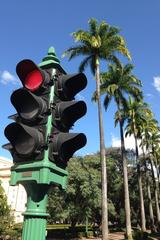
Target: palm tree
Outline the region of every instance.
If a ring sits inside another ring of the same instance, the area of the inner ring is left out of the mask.
[[[76,42],[80,42],[75,46],[70,48],[64,52],[63,56],[67,55],[69,58],[69,60],[81,55],[85,57],[81,63],[79,67],[79,71],[83,72],[88,65],[90,66],[91,70],[95,77],[96,81],[96,86],[98,109],[99,126],[100,140],[100,150],[101,168],[102,190],[102,239],[104,240],[108,239],[108,219],[107,196],[107,180],[106,159],[105,152],[104,135],[102,117],[102,113],[100,95],[100,59],[112,61],[116,59],[115,54],[117,52],[121,53],[129,58],[131,57],[128,51],[123,37],[119,35],[119,29],[111,26],[104,21],[103,21],[98,25],[97,19],[90,19],[88,23],[89,23],[89,31],[79,30],[73,33],[73,36]]]
[[[101,94],[105,94],[104,105],[105,109],[107,110],[110,102],[113,98],[117,106],[118,112],[115,114],[116,118],[116,123],[119,122],[120,129],[121,143],[121,152],[123,163],[123,169],[124,191],[125,210],[126,218],[126,232],[128,239],[132,239],[131,223],[130,212],[130,204],[128,186],[127,160],[125,154],[125,148],[124,139],[123,128],[124,120],[122,117],[122,109],[124,109],[127,101],[126,97],[129,93],[130,94],[135,97],[140,97],[141,96],[141,92],[139,88],[141,86],[141,82],[131,73],[133,68],[133,64],[128,64],[124,65],[117,59],[115,63],[109,65],[108,70],[106,73],[101,74],[102,81],[101,88]]]
[[[130,97],[128,104],[127,117],[128,123],[126,127],[126,135],[130,134],[128,135],[134,134],[135,144],[136,155],[137,167],[138,182],[139,188],[140,203],[141,219],[141,225],[142,231],[146,231],[146,222],[144,205],[144,201],[142,183],[142,178],[140,162],[139,158],[138,139],[139,137],[140,139],[141,131],[142,127],[144,122],[147,121],[147,117],[150,113],[150,111],[148,107],[148,104],[143,102],[144,101],[133,101],[132,97],[131,99]]]
[[[158,184],[155,177],[154,164],[154,159],[157,154],[158,148],[157,150],[157,146],[159,148],[160,139],[160,135],[158,131],[158,126],[155,125],[148,133],[148,138],[144,139],[144,144],[146,144],[146,148],[148,151],[150,167],[151,167],[152,179],[154,186],[155,203],[156,207],[157,223],[159,229],[160,227],[160,216],[159,199],[158,200],[159,193],[159,189]]]
[[[154,161],[157,162],[156,155],[157,147],[159,147],[160,139],[160,134],[157,128],[157,131],[152,132],[151,135],[150,141],[151,147],[151,151],[153,158],[151,156],[150,160],[152,175],[152,177],[154,185],[154,191],[155,197],[156,209],[157,221],[158,229],[160,229],[160,216],[159,199],[158,200],[159,192],[159,188],[158,181],[156,181],[155,173],[154,168]]]
[[[141,137],[141,142],[140,146],[142,147],[143,153],[143,158],[145,167],[146,181],[147,188],[148,202],[150,218],[150,222],[151,230],[154,232],[156,230],[155,225],[153,209],[153,204],[151,192],[151,186],[150,173],[150,169],[148,168],[150,160],[149,161],[150,155],[149,151],[150,143],[151,133],[155,131],[156,131],[158,122],[154,119],[153,120],[153,116],[152,112],[151,112],[148,117],[147,121],[143,121],[141,125],[142,130]],[[147,150],[145,152],[144,148]],[[148,150],[148,155],[147,152]]]

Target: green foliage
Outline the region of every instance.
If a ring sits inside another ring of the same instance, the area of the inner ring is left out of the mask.
[[[70,222],[74,227],[76,223],[85,223],[87,217],[90,223],[96,223],[100,224],[101,220],[101,171],[100,158],[99,154],[94,154],[92,155],[88,155],[84,157],[75,157],[70,160],[68,166],[68,173],[69,171],[68,182],[66,192],[58,188],[52,188],[49,197],[49,202],[48,207],[50,215],[49,223],[53,223],[57,221]],[[108,200],[109,218],[110,222],[114,223],[116,221],[120,223],[120,210],[123,206],[123,193],[122,170],[122,166],[121,153],[119,148],[110,148],[106,150],[107,161],[108,177]]]
[[[108,65],[108,71],[104,73],[101,73],[101,84],[100,88],[101,90],[101,94],[106,94],[104,100],[104,106],[107,111],[109,104],[113,98],[117,106],[118,110],[125,108],[127,105],[127,99],[129,94],[135,98],[136,100],[140,100],[142,97],[142,90],[141,92],[140,88],[142,85],[140,80],[138,79],[132,74],[133,66],[132,64],[129,64],[123,65],[117,58],[116,63]]]
[[[89,217],[91,219],[95,219],[99,221],[101,201],[100,196],[101,179],[100,178],[100,162],[99,157],[95,156],[88,156],[83,159],[79,157],[71,159],[68,165],[69,176],[68,177],[68,183],[66,193],[59,189],[52,189],[49,199],[49,211],[51,215],[50,222],[52,222],[56,220],[61,219],[71,222],[73,226],[78,222],[85,222],[86,217]],[[97,169],[94,167],[98,165]]]
[[[116,55],[115,54],[116,52],[120,53],[125,56],[129,59],[131,59],[130,53],[129,52],[126,46],[126,43],[124,39],[121,35],[119,35],[120,30],[116,27],[110,26],[107,22],[103,21],[99,24],[97,20],[92,18],[88,21],[89,26],[89,30],[86,31],[81,29],[71,34],[76,42],[75,46],[68,49],[64,52],[63,56],[68,56],[69,60],[81,55],[84,57],[79,67],[79,72],[83,72],[88,65],[89,65],[94,75],[95,73],[95,69],[97,61],[97,56],[99,60],[100,59],[112,61],[116,61],[117,59]]]
[[[134,229],[133,234],[133,239],[136,240],[147,240],[148,238],[148,233],[147,232],[143,232],[139,229]]]
[[[67,191],[68,196],[67,201],[68,199],[68,208],[70,219],[72,223],[81,221],[84,222],[86,218],[87,217],[93,220],[94,219],[99,222],[100,211],[101,201],[100,192],[101,192],[100,188],[101,186],[100,167],[100,163],[99,156],[95,155],[96,156],[92,155],[90,156],[86,156],[84,159],[80,158],[75,158],[71,159],[71,160],[68,167],[69,175]],[[94,167],[98,165],[98,168]]]
[[[50,190],[49,197],[48,210],[50,214],[50,216],[48,220],[48,223],[56,223],[58,220],[58,223],[61,219],[65,219],[66,218],[65,203],[65,194],[64,190],[60,189],[57,187],[52,187]]]
[[[49,228],[47,225],[47,236],[48,238],[61,239],[72,239],[74,238],[79,239],[83,237],[90,237],[94,235],[94,228],[90,226],[89,225],[87,233],[86,231],[86,226],[81,224],[81,225],[76,226],[74,229],[68,224],[58,224],[54,225],[50,225]]]
[[[5,194],[4,190],[0,182],[0,235],[1,235],[6,232],[7,232],[10,227],[12,226],[13,222],[13,216],[11,214],[11,210],[7,203],[7,198]]]
[[[100,170],[101,172],[100,157],[98,153],[96,154],[88,155],[84,157],[75,157],[70,160],[68,164],[68,172],[69,172],[67,188],[65,191],[56,187],[52,188],[49,197],[49,202],[48,207],[50,215],[49,223],[54,223],[59,222],[68,223],[72,224],[72,227],[79,223],[86,224],[86,216],[90,224],[94,224],[96,223],[101,224],[101,177]],[[106,155],[108,175],[108,198],[109,222],[118,228],[125,227],[124,195],[123,184],[123,172],[122,163],[121,152],[120,148],[107,148],[106,151]],[[130,192],[131,216],[132,222],[132,226],[136,226],[140,225],[140,208],[138,192],[137,177],[137,172],[135,168],[131,166],[132,167],[128,167],[128,181]],[[143,177],[145,183],[145,173]],[[147,193],[146,188],[143,192]],[[146,207],[146,213],[149,214],[147,209]],[[65,228],[68,228],[67,224]],[[147,205],[147,201],[145,204]]]
[[[123,208],[121,208],[120,211],[120,225],[124,227],[125,225],[125,212]]]
[[[129,135],[133,134],[137,137],[141,137],[143,130],[144,127],[148,121],[148,117],[152,115],[152,114],[149,108],[147,103],[143,102],[142,100],[140,101],[136,101],[129,97],[129,102],[128,100],[127,107],[125,113],[127,121],[126,132],[126,137],[129,133]]]
[[[106,150],[107,163],[108,177],[108,192],[109,212],[109,218],[112,222],[116,222],[120,224],[120,209],[123,208],[123,188],[122,169],[122,163],[121,152],[120,148],[109,148],[107,149]],[[113,210],[113,205],[114,207],[114,213]],[[111,204],[112,202],[112,206]],[[112,216],[111,213],[112,212]]]

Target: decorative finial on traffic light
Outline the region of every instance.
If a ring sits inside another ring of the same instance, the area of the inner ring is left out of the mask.
[[[60,60],[57,57],[55,51],[55,49],[52,45],[48,50],[48,54],[43,58],[41,64],[40,62],[39,67],[44,68],[48,67],[49,69],[50,67],[59,69],[59,71],[65,74],[66,73],[64,69],[62,68],[60,64]]]

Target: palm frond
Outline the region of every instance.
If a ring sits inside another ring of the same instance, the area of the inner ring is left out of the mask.
[[[115,64],[117,68],[122,68],[122,64],[118,58],[114,55],[112,55],[108,57],[108,61],[112,62],[115,67]]]
[[[126,117],[123,111],[123,109],[119,109],[121,110],[117,110],[114,116],[114,127],[115,125],[115,128],[120,121],[123,126],[126,118]]]
[[[63,57],[67,56],[69,60],[70,60],[80,55],[87,55],[89,52],[89,48],[88,50],[85,46],[81,45],[77,45],[79,46],[69,48],[69,49],[65,51],[62,55],[62,57]]]
[[[120,29],[119,28],[114,26],[110,26],[107,33],[107,38],[111,38],[116,35],[120,32]]]
[[[90,20],[89,18],[88,25],[89,23],[89,28],[91,35],[97,35],[98,26],[98,22],[95,18],[91,18]]]
[[[97,96],[97,92],[95,91],[92,96],[91,100],[95,102],[98,100]]]
[[[111,102],[111,98],[112,100],[111,96],[107,95],[106,95],[104,99],[104,106],[105,110],[107,110],[110,102]]]
[[[104,21],[102,21],[99,26],[99,36],[101,37],[102,41],[103,39],[110,28],[110,25],[108,24]]]
[[[90,60],[90,68],[92,72],[93,75],[95,75],[96,63],[96,59],[95,55],[92,55],[92,58]]]
[[[117,51],[118,51],[123,55],[127,57],[130,62],[132,60],[131,55],[131,54],[127,48],[122,45],[120,45],[117,47]]]
[[[83,59],[85,60],[82,60],[79,66],[79,72],[84,72],[85,68],[88,66],[89,62],[92,57],[91,55],[87,57]]]
[[[89,44],[90,46],[91,42],[91,36],[89,32],[81,30],[79,30],[77,31],[72,33],[72,35],[74,38],[75,42],[79,42],[86,43],[88,45]]]
[[[129,64],[129,63],[125,65],[123,71],[124,75],[130,75],[130,74],[132,71],[134,67],[134,65],[133,64]]]
[[[100,24],[99,25],[97,20],[93,18],[92,18],[88,20],[89,27],[88,31],[83,30],[81,29],[72,33],[72,35],[74,39],[74,41],[79,43],[78,45],[70,48],[63,53],[63,57],[67,56],[70,60],[80,55],[85,56],[85,58],[81,64],[80,66],[80,70],[83,71],[85,67],[85,66],[90,65],[92,73],[95,74],[95,69],[96,67],[95,62],[95,58],[97,58],[117,63],[118,66],[118,59],[116,56],[117,52],[121,53],[129,58],[130,58],[130,54],[127,48],[126,49],[126,44],[124,39],[123,37],[119,35],[119,28],[110,26],[109,24],[104,21],[100,22]],[[92,59],[88,57],[92,55]],[[88,60],[86,58],[87,56]]]
[[[91,45],[94,49],[95,48],[99,49],[101,45],[101,39],[99,35],[97,36],[92,36],[91,41]]]

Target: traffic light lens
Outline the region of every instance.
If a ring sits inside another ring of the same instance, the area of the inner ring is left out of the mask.
[[[72,127],[75,122],[76,121],[84,115],[85,115],[87,108],[85,102],[81,101],[65,101],[67,102],[61,101],[63,102],[57,103],[56,107],[56,111],[55,112],[53,115],[53,119],[54,119],[57,126],[60,130],[65,131]]]
[[[87,84],[87,80],[86,76],[82,73],[77,73],[79,74],[66,75],[62,75],[59,77],[57,82],[55,86],[55,96],[56,94],[58,98],[63,101],[73,100],[75,95],[80,91],[84,89],[85,88]]]
[[[79,150],[81,148],[85,145],[87,141],[86,136],[82,133],[62,133],[62,132],[57,135],[54,136],[53,142],[50,148],[50,150],[49,157],[52,162],[52,156],[57,162],[57,164],[67,164],[67,161],[71,158],[75,151]]]
[[[34,153],[38,148],[38,147],[43,145],[44,144],[43,140],[43,136],[41,132],[38,131],[38,130],[31,127],[26,126],[26,125],[15,123],[10,123],[5,129],[5,135],[7,138],[11,143],[13,147],[19,155],[28,156]]]
[[[37,90],[39,88],[43,81],[43,79],[42,75],[40,71],[36,69],[36,70],[33,71],[29,73],[26,77],[24,81],[24,86],[28,89],[33,92]]]
[[[20,128],[21,132],[17,135],[17,138],[15,140],[15,148],[17,152],[18,153],[22,155],[24,155],[32,153],[34,150],[35,143],[33,137],[31,137],[28,133],[24,132],[23,133],[21,129]],[[26,143],[27,141],[27,145]]]
[[[25,89],[19,89],[15,91],[14,91],[11,96],[11,101],[13,105],[16,109],[19,115],[22,119],[28,121],[26,122],[31,122],[35,120],[39,117],[41,118],[44,113],[46,113],[47,109],[47,105],[46,101],[27,90]]]

